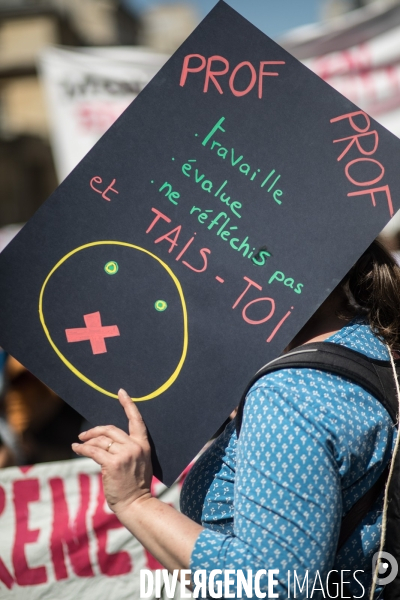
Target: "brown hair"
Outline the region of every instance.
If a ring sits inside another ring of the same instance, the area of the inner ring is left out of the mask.
[[[347,310],[352,316],[361,315],[368,321],[374,334],[393,349],[400,346],[400,268],[392,256],[379,241],[375,240],[368,248],[341,282],[348,300]]]

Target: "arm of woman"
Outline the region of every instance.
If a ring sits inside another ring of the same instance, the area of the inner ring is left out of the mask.
[[[206,570],[209,575],[212,569],[239,572],[264,572],[260,579],[260,590],[268,595],[268,576],[266,570],[280,570],[274,577],[279,582],[272,590],[282,598],[288,597],[288,584],[292,586],[295,571],[300,584],[308,577],[310,595],[315,577],[325,577],[334,560],[342,510],[340,478],[335,457],[335,443],[330,434],[325,432],[325,424],[331,415],[324,415],[324,423],[321,423],[321,402],[317,404],[311,390],[309,399],[296,396],[300,382],[283,379],[285,385],[279,386],[278,376],[269,375],[250,390],[245,404],[242,427],[236,448],[234,503],[234,524],[232,536],[212,527],[213,513],[218,514],[218,504],[223,501],[224,489],[228,495],[232,492],[224,483],[224,471],[217,473],[203,508],[202,521],[210,524],[197,538],[191,557],[191,571]],[[224,573],[214,579],[220,582],[224,580]]]
[[[146,427],[136,406],[125,391],[120,390],[118,396],[129,420],[129,434],[113,426],[99,426],[80,434],[81,444],[73,444],[72,448],[78,455],[91,458],[101,466],[104,490],[108,505],[121,522],[156,559],[170,571],[189,568],[190,557],[196,540],[203,528],[170,506],[151,496],[150,489],[152,475],[151,454]]]
[[[150,495],[151,467],[149,445],[144,424],[136,407],[129,397],[121,392],[118,396],[129,418],[129,435],[114,427],[98,427],[80,436],[83,444],[74,446],[75,452],[92,458],[102,466],[105,494],[110,507],[134,536],[169,570],[179,569],[204,570],[208,573],[213,569],[254,572],[264,569],[280,569],[278,587],[273,590],[283,596],[288,592],[286,572],[296,572],[302,581],[308,571],[311,580],[319,570],[323,574],[333,562],[342,507],[339,476],[331,445],[322,434],[324,428],[319,421],[320,407],[314,407],[314,397],[302,403],[269,384],[252,389],[247,399],[241,434],[238,442],[235,481],[234,529],[231,536],[202,527]],[[265,574],[260,581],[261,591],[268,591],[268,579]],[[221,572],[216,581],[225,577]]]

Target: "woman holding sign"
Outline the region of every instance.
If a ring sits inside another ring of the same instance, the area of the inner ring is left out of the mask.
[[[212,576],[211,597],[235,597],[266,597],[369,597],[373,554],[380,548],[383,496],[380,488],[364,517],[337,551],[342,519],[367,491],[384,478],[395,441],[395,429],[388,412],[379,401],[364,388],[339,375],[310,368],[285,368],[259,378],[247,394],[239,436],[234,420],[198,460],[187,477],[181,496],[182,514],[150,495],[152,471],[146,428],[135,405],[122,389],[118,395],[129,419],[129,435],[114,427],[97,427],[80,435],[83,444],[73,444],[74,451],[101,464],[105,492],[109,506],[128,529],[169,571],[190,569],[195,597],[202,597],[206,580],[202,572]],[[369,358],[387,361],[400,341],[400,270],[391,256],[375,241],[292,342],[289,349],[312,342],[325,341],[355,350]]]

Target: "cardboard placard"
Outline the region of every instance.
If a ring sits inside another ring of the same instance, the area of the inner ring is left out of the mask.
[[[137,401],[155,446],[154,461],[157,476],[169,485],[240,400],[242,390],[253,373],[279,353],[332,290],[399,207],[400,175],[400,141],[325,83],[226,4],[219,3],[25,227],[0,257],[0,344],[94,424],[112,423],[126,429],[126,418],[115,397],[121,386]]]

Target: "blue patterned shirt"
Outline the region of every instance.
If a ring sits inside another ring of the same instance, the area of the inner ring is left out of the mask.
[[[352,572],[362,570],[356,576],[366,590],[370,587],[372,555],[378,550],[381,525],[382,496],[340,550],[336,551],[342,517],[379,477],[389,462],[395,439],[395,429],[390,417],[380,402],[362,388],[340,376],[314,369],[286,368],[262,377],[254,384],[247,396],[240,435],[237,440],[234,421],[230,423],[222,434],[199,459],[188,475],[181,493],[181,511],[205,528],[196,541],[191,558],[191,572],[200,569],[242,570],[279,569],[277,592],[280,598],[289,598],[287,570],[302,583],[308,570],[309,594],[297,592],[297,598],[324,598],[318,576],[324,585],[329,569],[349,570],[344,577],[354,595],[361,597],[362,587],[353,579]],[[384,344],[377,339],[365,323],[355,320],[327,340],[356,350],[372,358],[388,360],[388,352]],[[261,590],[267,593],[267,578],[261,578]],[[315,583],[315,590],[311,597],[311,588]]]

